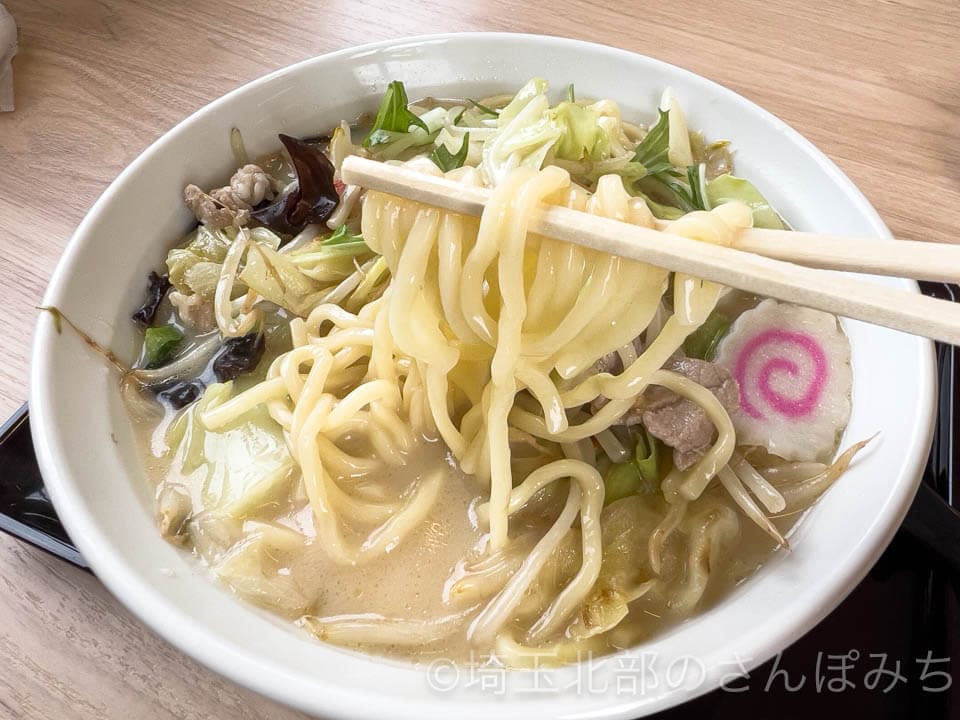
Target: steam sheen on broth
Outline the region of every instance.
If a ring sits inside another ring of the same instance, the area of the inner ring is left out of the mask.
[[[232,139],[239,169],[225,186],[209,190],[188,186],[184,197],[200,224],[167,257],[167,274],[152,276],[146,304],[134,317],[146,330],[141,360],[123,384],[141,435],[147,473],[156,481],[160,532],[197,554],[215,577],[244,599],[289,618],[324,641],[414,659],[442,656],[469,663],[490,655],[511,666],[565,662],[638,644],[716,601],[765,562],[800,513],[842,473],[863,442],[834,457],[850,411],[850,349],[835,317],[527,233],[528,218],[541,201],[645,226],[667,218],[672,232],[706,242],[730,244],[743,227],[784,225],[756,187],[735,175],[728,146],[689,131],[677,98],[665,92],[657,120],[645,129],[623,120],[615,102],[578,100],[572,88],[554,105],[543,81],[534,80],[513,95],[483,100],[408,102],[402,83],[391,84],[362,144],[346,122],[316,143],[280,136],[286,151],[250,164],[238,133]],[[339,182],[340,162],[357,153],[494,192],[482,219],[467,218]]]

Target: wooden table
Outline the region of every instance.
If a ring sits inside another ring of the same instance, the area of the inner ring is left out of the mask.
[[[707,5],[681,0],[665,3],[621,3],[614,10],[583,0],[470,0],[391,2],[384,0],[275,0],[269,3],[232,0],[4,0],[20,26],[20,52],[15,62],[16,113],[0,115],[0,416],[8,416],[26,397],[29,346],[35,311],[49,275],[70,234],[90,205],[124,166],[178,120],[232,88],[289,63],[357,43],[421,33],[455,30],[519,31],[566,35],[620,46],[678,64],[733,88],[786,120],[833,158],[875,205],[897,236],[954,242],[960,221],[960,4],[935,0],[802,2],[758,0],[715,0]],[[154,636],[127,613],[92,577],[0,533],[0,718],[125,718],[213,719],[301,717],[213,675]]]

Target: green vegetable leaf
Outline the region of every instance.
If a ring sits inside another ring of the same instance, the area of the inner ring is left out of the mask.
[[[336,229],[332,235],[320,242],[321,246],[333,246],[358,242],[362,243],[363,239],[361,235],[356,235],[351,232],[346,224],[342,224]]]
[[[706,186],[705,164],[699,163],[687,167],[684,179],[677,169],[673,168],[668,172],[663,172],[644,178],[638,183],[639,189],[653,194],[669,206],[676,207],[683,211],[679,215],[696,210],[709,210],[712,206],[707,195]],[[655,211],[653,212],[659,217],[665,217]]]
[[[295,277],[288,275],[284,278],[285,270],[280,270],[272,278],[258,277],[252,281],[259,283],[264,283],[272,288],[272,292],[284,295],[283,291],[273,280],[281,281],[288,287],[294,290],[294,295],[303,295],[299,301],[294,297],[289,298],[295,303],[307,310],[307,303],[315,301],[318,297],[314,291],[322,289],[326,285],[338,283],[356,271],[357,265],[370,251],[362,236],[352,232],[347,225],[341,225],[329,236],[320,240],[315,240],[283,256],[300,273],[313,284],[313,289],[299,282]],[[267,259],[277,261],[272,255],[268,258],[254,257],[253,262],[258,264]],[[286,265],[281,259],[278,266]],[[299,290],[295,290],[297,284],[301,286]],[[262,274],[257,270],[257,277]]]
[[[346,225],[342,224],[329,237],[313,243],[288,254],[290,259],[302,270],[307,270],[307,274],[317,279],[315,271],[317,263],[328,263],[334,258],[352,257],[368,253],[369,249],[361,235],[353,234]],[[346,266],[352,268],[352,261]]]
[[[444,144],[441,144],[436,147],[430,157],[433,162],[442,170],[446,172],[463,166],[466,160],[469,148],[469,141],[470,135],[468,131],[464,136],[460,149],[454,154],[450,152]]]
[[[634,456],[631,460],[611,465],[604,477],[605,491],[605,505],[632,495],[650,495],[658,492],[662,478],[665,474],[664,463],[664,455],[661,451],[660,442],[643,427],[638,433]]]
[[[396,159],[410,149],[432,144],[438,135],[439,130],[425,133],[416,127],[413,131],[405,133],[378,131],[374,134],[370,147],[377,158],[383,160],[391,160]]]
[[[732,321],[721,312],[713,311],[701,326],[684,341],[683,350],[688,357],[706,360],[712,360],[719,343],[728,332]]]
[[[636,147],[633,160],[642,164],[647,170],[647,177],[641,179],[637,189],[648,195],[652,195],[661,204],[677,207],[685,212],[707,209],[709,207],[705,189],[705,166],[698,164],[687,167],[686,172],[673,166],[669,158],[670,140],[670,110],[659,110],[659,119],[649,130],[647,134]]]
[[[403,83],[399,81],[393,81],[388,86],[371,129],[362,144],[367,147],[388,142],[393,136],[386,133],[406,133],[412,125],[429,132],[427,125],[414,113],[407,108],[409,103]]]
[[[675,220],[683,216],[684,211],[674,206],[659,203],[653,200],[641,191],[636,194],[644,199],[654,216],[659,219],[666,220]]]
[[[709,210],[711,207],[706,191],[706,187],[705,164],[699,163],[687,167],[687,175],[689,187],[690,201],[694,208],[701,210]]]
[[[668,157],[669,145],[669,111],[659,110],[659,117],[657,121],[649,130],[647,134],[635,148],[634,160],[641,163],[646,168],[649,175],[656,175],[670,171],[672,167]]]
[[[620,176],[626,189],[634,195],[640,194],[636,187],[637,181],[645,177],[647,172],[643,165],[632,160],[631,154],[597,160],[590,160],[585,171],[581,174],[575,174],[575,181],[590,189],[594,188],[601,177],[612,174]],[[600,139],[594,148],[599,151],[609,151],[609,134],[607,137]]]
[[[706,194],[712,207],[729,201],[739,201],[748,205],[753,211],[754,227],[772,229],[785,229],[782,219],[752,183],[745,179],[728,174],[724,174],[706,183]]]
[[[468,101],[473,107],[479,111],[484,115],[488,115],[492,117],[496,117],[499,115],[499,111],[491,108],[469,98]]]
[[[636,465],[632,462],[615,463],[609,468],[604,478],[605,491],[604,504],[607,505],[618,500],[638,493],[641,486],[642,479]]]
[[[163,365],[173,354],[183,341],[183,333],[177,328],[170,325],[147,328],[145,332],[144,345],[146,367],[151,368]]]
[[[660,465],[660,454],[659,449],[660,441],[654,437],[644,428],[637,436],[637,442],[635,450],[634,461],[641,480],[638,490],[639,494],[653,494],[659,491],[661,478]]]
[[[407,135],[407,131],[389,131],[381,129],[377,129],[371,131],[363,141],[363,146],[368,148],[383,145],[387,145],[394,142]]]

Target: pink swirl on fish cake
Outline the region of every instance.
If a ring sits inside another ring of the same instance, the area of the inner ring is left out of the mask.
[[[797,398],[785,397],[771,386],[771,377],[778,372],[786,372],[795,376],[801,374],[801,369],[793,360],[782,357],[774,357],[763,364],[756,376],[756,390],[762,400],[782,415],[791,419],[800,419],[814,411],[825,388],[828,374],[828,364],[826,354],[816,339],[807,334],[779,329],[768,329],[751,338],[743,347],[737,357],[733,374],[741,390],[741,409],[753,418],[762,418],[763,414],[750,400],[746,385],[748,365],[753,355],[766,345],[774,343],[794,345],[805,352],[813,364],[813,378],[805,393]]]

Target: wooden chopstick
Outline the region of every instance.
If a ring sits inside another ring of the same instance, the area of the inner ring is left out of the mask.
[[[751,252],[704,243],[671,233],[630,224],[561,207],[545,206],[531,219],[530,230],[539,234],[713,281],[752,292],[960,346],[960,305],[881,285],[861,281],[834,273],[770,258]],[[419,173],[404,167],[352,156],[345,159],[341,171],[342,182],[366,187],[466,215],[479,216],[490,196],[489,189],[463,186],[448,180]],[[750,233],[752,246],[761,244],[761,231]],[[857,270],[864,265],[849,263],[844,269]],[[871,248],[888,244],[883,241],[869,242]],[[936,245],[941,251],[952,247]]]
[[[941,282],[960,283],[960,246],[930,242],[859,237],[770,229],[750,229],[739,233],[733,247],[740,250],[811,267]],[[664,228],[668,223],[658,223],[658,228]]]

